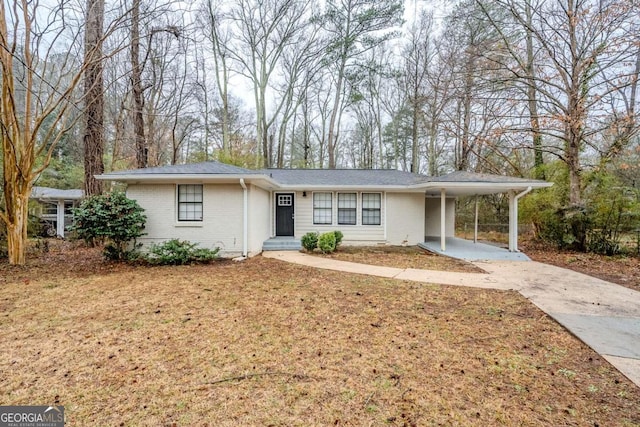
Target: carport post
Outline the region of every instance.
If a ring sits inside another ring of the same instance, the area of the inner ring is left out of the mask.
[[[478,223],[479,209],[478,196],[476,196],[475,199],[475,207],[474,228],[474,243],[477,243],[478,239]]]
[[[445,252],[446,248],[446,191],[443,187],[441,190],[441,214],[440,221],[441,247],[441,251]]]
[[[57,202],[56,219],[57,223],[56,224],[56,232],[57,236],[64,238],[65,218],[65,204],[64,200],[58,200]]]
[[[513,191],[509,191],[509,252],[518,252],[518,200],[532,190],[532,187],[528,187],[527,189],[518,194]]]

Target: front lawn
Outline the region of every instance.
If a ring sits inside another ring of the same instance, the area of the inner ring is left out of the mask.
[[[259,257],[240,263],[222,262],[204,266],[162,267],[131,267],[104,263],[89,249],[67,249],[21,269],[0,264],[0,404],[64,404],[68,426],[101,425],[145,426],[330,425],[543,425],[640,426],[640,390],[607,363],[517,293],[420,284],[301,267]]]

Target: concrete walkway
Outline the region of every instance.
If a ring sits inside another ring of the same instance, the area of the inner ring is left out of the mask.
[[[497,245],[480,242],[474,243],[473,241],[455,237],[448,237],[445,239],[446,245],[446,251],[441,251],[441,242],[439,238],[431,238],[427,237],[424,242],[418,243],[418,246],[431,252],[441,255],[473,262],[478,261],[532,261],[523,252],[512,252],[503,247]]]
[[[472,262],[487,273],[462,273],[374,266],[334,260],[291,251],[275,252],[263,252],[263,256],[312,267],[412,281],[503,290],[516,290],[601,355],[640,388],[640,292],[569,270],[537,262],[500,261]]]

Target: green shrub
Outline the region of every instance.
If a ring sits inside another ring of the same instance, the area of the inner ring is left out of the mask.
[[[96,242],[106,242],[103,254],[109,260],[130,260],[135,258],[140,245],[136,244],[136,239],[144,234],[143,232],[147,217],[143,214],[144,210],[134,200],[128,199],[123,192],[114,192],[101,195],[96,195],[85,199],[78,208],[72,209],[73,215],[73,224],[69,227],[71,231],[76,233],[77,237],[92,245]]]
[[[218,258],[219,247],[212,250],[204,248],[197,248],[198,244],[187,241],[182,241],[178,239],[174,239],[158,244],[152,244],[144,259],[151,264],[158,265],[182,265],[196,263],[206,263],[214,260]]]
[[[311,252],[318,247],[318,233],[316,232],[309,232],[302,236],[301,240],[301,244],[305,250]]]
[[[325,254],[334,252],[336,248],[336,236],[334,232],[328,232],[320,235],[318,239],[318,248]]]
[[[560,248],[609,255],[619,254],[629,250],[623,243],[623,238],[637,229],[640,224],[640,198],[637,189],[626,186],[614,176],[604,171],[585,174],[581,206],[569,206],[567,192],[568,185],[565,172],[553,175],[555,183],[553,187],[537,191],[522,200],[521,218],[522,222],[532,222],[537,237]]]
[[[336,248],[340,245],[342,241],[344,236],[342,232],[338,230],[334,231],[334,232],[336,243]]]

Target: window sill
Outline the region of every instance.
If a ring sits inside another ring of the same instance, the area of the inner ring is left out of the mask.
[[[176,227],[184,227],[199,228],[203,227],[203,222],[201,221],[185,221],[183,222],[177,222],[173,225]]]

